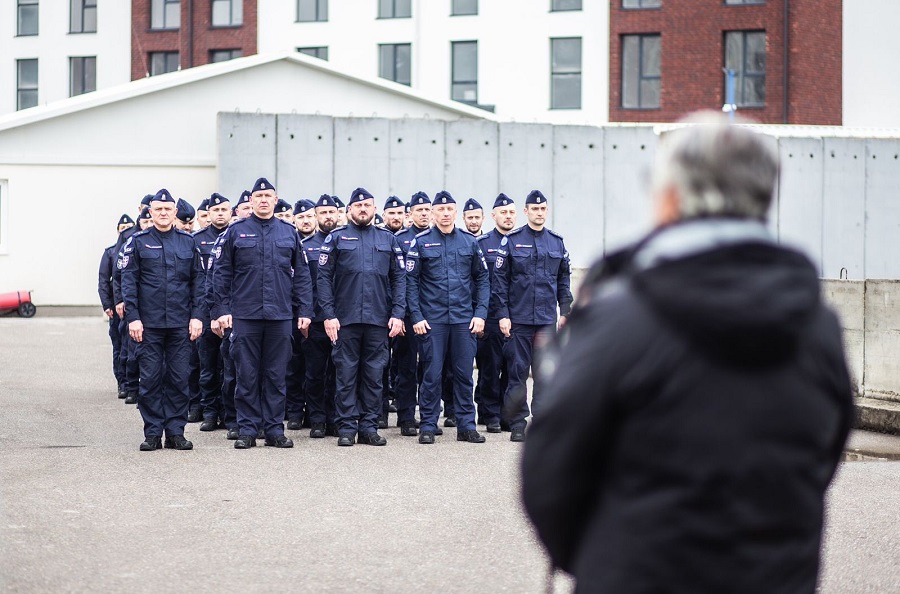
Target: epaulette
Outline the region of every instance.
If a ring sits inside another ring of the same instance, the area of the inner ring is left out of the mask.
[[[481,235],[476,237],[476,241],[478,241],[479,242],[484,240],[490,236],[491,234],[489,231],[488,233],[484,233]]]
[[[465,234],[467,234],[477,239],[477,236],[476,236],[472,233],[466,229],[461,228],[457,227],[458,230]]]
[[[272,217],[283,223],[290,226],[292,229],[296,229],[296,228],[293,223],[286,221],[277,217],[273,217],[275,216]]]
[[[179,233],[188,237],[193,238],[193,236],[192,234],[187,232],[180,229],[175,229],[175,231]]]
[[[430,228],[426,230],[415,234],[415,237],[418,238],[425,235],[426,234],[430,233],[432,230],[432,228]]]
[[[524,225],[520,227],[515,229],[514,229],[508,233],[507,233],[506,237],[508,237],[512,235],[517,234],[521,232],[525,229],[527,225]]]
[[[249,216],[248,218],[240,219],[237,220],[232,223],[229,224],[229,228],[230,228],[243,223],[249,220]]]
[[[562,240],[563,239],[564,239],[560,234],[552,230],[545,227],[544,229],[551,235],[556,237]]]
[[[147,235],[152,227],[148,227],[147,229],[144,229],[137,232],[132,235],[129,239],[132,239],[143,235]]]

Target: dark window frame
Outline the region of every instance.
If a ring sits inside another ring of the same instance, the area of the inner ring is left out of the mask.
[[[762,5],[766,4],[767,0],[723,0],[723,4],[726,6],[734,6],[757,5]]]
[[[210,49],[208,52],[208,59],[209,63],[217,63],[231,60],[243,57],[241,48],[229,48],[227,49]],[[230,54],[226,59],[214,60],[214,54],[224,54],[226,53]]]
[[[451,41],[451,91],[450,95],[452,100],[473,105],[478,105],[478,40],[460,40],[458,41]],[[457,79],[456,56],[456,48],[463,45],[474,45],[475,49],[475,79]],[[456,93],[457,86],[467,86],[474,85],[475,91],[475,98],[471,99],[457,98]]]
[[[763,47],[767,48],[768,38],[765,30],[754,29],[746,30],[732,30],[723,32],[723,67],[727,69],[727,40],[729,35],[740,35],[741,41],[741,69],[735,71],[735,106],[744,109],[766,108],[766,94],[767,60],[762,72],[748,71],[749,59],[747,48],[747,35],[762,35],[764,42]],[[763,101],[751,103],[746,101],[748,79],[753,80],[763,80]],[[727,100],[727,73],[723,72],[723,102]]]
[[[159,52],[150,52],[148,62],[150,65],[150,76],[155,76],[173,72],[177,72],[180,68],[180,52],[176,51],[161,51]],[[167,69],[162,72],[153,73],[154,57],[156,55],[161,55],[165,57],[166,61],[166,67],[168,67],[168,60],[173,54],[176,58],[176,67],[172,70]]]
[[[16,111],[39,105],[39,62],[37,58],[16,59]],[[33,62],[35,67],[35,82],[33,86],[23,86],[22,81],[22,65],[27,62],[29,63]],[[34,100],[33,104],[23,105],[23,93],[27,93],[29,97],[33,91],[34,96]]]
[[[620,58],[621,75],[620,86],[620,108],[628,110],[649,110],[662,109],[662,89],[661,85],[662,71],[662,33],[635,33],[621,35],[620,40],[621,53]],[[625,40],[630,37],[636,37],[638,41],[638,77],[636,82],[637,94],[637,106],[625,106],[625,78],[626,74],[625,61]],[[644,73],[644,41],[650,38],[655,38],[659,40],[660,52],[660,73],[656,75],[648,75]],[[659,80],[659,104],[654,106],[644,106],[642,98],[642,81]]]
[[[39,35],[40,25],[39,0],[17,0],[16,7],[17,16],[16,31],[16,37],[35,36]],[[34,23],[35,23],[33,32],[22,32],[23,8],[35,6]]]
[[[555,37],[550,39],[550,110],[578,110],[582,109],[582,88],[581,86],[583,78],[583,37]],[[556,49],[554,42],[571,41],[576,39],[579,44],[579,66],[577,71],[564,69],[565,70],[555,70],[555,62],[554,57]],[[578,79],[579,90],[577,106],[558,106],[554,105],[554,99],[555,95],[554,90],[557,80],[571,78],[577,75]]]
[[[411,87],[412,65],[412,43],[395,43],[393,44],[379,44],[379,77],[393,82]],[[397,72],[398,61],[397,52],[399,47],[404,47],[408,48],[408,70],[408,82],[400,81]],[[390,71],[392,76],[384,76],[384,68],[383,53],[385,49],[391,49]]]
[[[297,47],[296,50],[299,53],[320,59],[328,62],[328,46],[309,46],[307,47]]]
[[[96,91],[96,56],[73,56],[69,58],[69,98],[87,93]],[[88,70],[87,65],[88,61],[92,61],[93,79],[89,84],[88,77]],[[80,80],[76,80],[76,64],[80,64]]]
[[[76,34],[97,33],[97,0],[70,0],[70,14],[69,33]],[[93,29],[85,29],[85,15],[92,10],[93,12]]]
[[[412,18],[412,0],[378,0],[377,19],[389,19]],[[408,14],[402,14],[398,15],[398,4],[403,3],[404,7],[408,7]],[[384,3],[386,2],[390,3],[390,10],[386,11],[382,10],[385,8]],[[387,14],[388,11],[391,14]]]
[[[175,30],[179,30],[181,27],[181,0],[150,0],[150,29],[154,31]],[[167,26],[166,24],[169,11],[173,5],[177,7],[178,21],[178,26]],[[154,8],[159,1],[162,12],[162,26],[154,26]]]
[[[220,29],[235,28],[243,26],[243,0],[210,0],[210,28],[215,29]],[[214,20],[215,14],[215,5],[221,2],[228,2],[229,10],[229,22],[226,24],[216,24]],[[235,22],[235,12],[239,12],[240,20],[239,22]],[[240,6],[240,11],[235,11],[235,6]]]
[[[295,8],[296,8],[296,15],[295,22],[299,23],[302,22],[328,22],[328,0],[297,0]],[[304,1],[309,2],[315,5],[315,18],[311,19],[301,19],[301,5]]]
[[[622,9],[625,10],[648,10],[661,9],[663,0],[631,0],[632,2],[636,2],[638,6],[626,6],[627,0],[620,0]],[[644,4],[648,2],[648,6]]]
[[[479,13],[479,9],[478,0],[472,0],[474,3],[474,12],[462,12],[457,5],[458,0],[451,0],[451,11],[450,16],[477,16]]]

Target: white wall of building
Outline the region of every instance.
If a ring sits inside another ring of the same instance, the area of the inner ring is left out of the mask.
[[[478,40],[478,100],[480,104],[496,106],[496,115],[503,120],[578,124],[587,123],[597,124],[608,122],[608,58],[609,0],[585,0],[583,11],[550,12],[550,0],[480,0],[478,16],[451,16],[451,0],[413,0],[412,18],[377,19],[377,3],[373,0],[331,0],[327,22],[296,22],[296,2],[259,2],[258,48],[260,52],[322,46],[328,47],[329,61],[336,67],[360,76],[378,76],[378,45],[389,43],[410,43],[412,47],[411,83],[413,88],[435,98],[449,99],[451,90],[451,41]],[[582,108],[578,110],[550,110],[550,39],[556,37],[582,37]]]
[[[97,57],[97,90],[128,82],[131,71],[131,2],[127,0],[102,1],[98,3],[97,33],[69,33],[69,0],[42,0],[39,4],[39,24],[38,35],[17,37],[17,9],[15,0],[3,0],[0,4],[0,79],[0,115],[16,110],[17,71],[16,60],[38,58],[38,104],[42,105],[69,97],[69,57]]]
[[[900,128],[900,79],[897,75],[897,61],[900,54],[900,37],[896,34],[900,26],[900,3],[896,0],[853,0],[843,2],[843,125],[849,127],[883,127]]]

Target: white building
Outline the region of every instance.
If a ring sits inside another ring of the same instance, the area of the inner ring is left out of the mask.
[[[490,113],[455,102],[429,99],[407,87],[375,78],[356,78],[341,73],[325,62],[294,53],[252,56],[148,78],[0,117],[0,292],[31,288],[36,304],[97,304],[96,273],[103,248],[115,242],[115,222],[122,213],[136,213],[140,198],[163,187],[195,204],[217,190],[217,113],[224,112],[323,114],[336,116],[361,115],[359,106],[388,118],[430,118],[436,120],[493,119]],[[259,171],[277,184],[272,173]]]
[[[505,121],[602,124],[608,121],[609,0],[354,0],[259,1],[258,10],[258,47],[260,52],[295,49],[324,57],[342,70],[361,76],[382,76],[401,82],[432,97],[457,98],[484,106],[494,106],[497,117]]]
[[[131,79],[131,2],[124,0],[100,2],[93,0],[1,0],[0,6],[0,115],[35,105],[42,105],[84,93],[125,83]]]

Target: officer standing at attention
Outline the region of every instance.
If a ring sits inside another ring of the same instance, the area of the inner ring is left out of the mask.
[[[484,217],[482,206],[472,197],[465,202],[463,209],[463,220],[467,230],[477,237],[481,236]]]
[[[304,417],[307,406],[307,399],[305,391],[305,360],[302,347],[303,335],[298,328],[294,327],[292,331],[292,350],[286,373],[286,408],[287,430],[300,430],[304,425],[309,427],[309,420]],[[293,223],[299,234],[300,240],[313,236],[316,230],[315,203],[307,199],[301,199],[295,205],[293,212]]]
[[[199,205],[196,210],[196,219],[199,226],[200,230],[204,229],[210,225],[209,213],[208,211],[209,203],[209,199],[204,199]]]
[[[354,436],[358,435],[358,443],[379,446],[386,445],[386,440],[377,433],[382,397],[382,374],[387,362],[387,339],[402,333],[406,283],[403,255],[395,237],[389,231],[372,226],[375,210],[374,197],[363,188],[356,188],[350,197],[350,223],[345,227],[339,227],[326,238],[320,250],[317,284],[319,302],[326,332],[334,345],[332,355],[336,371],[336,391],[335,404],[339,446],[352,446]]]
[[[247,218],[233,223],[216,247],[213,274],[216,309],[213,313],[224,328],[232,327],[233,354],[236,368],[235,404],[240,435],[235,442],[235,449],[247,449],[256,445],[256,437],[261,428],[265,433],[265,445],[281,448],[293,448],[293,442],[283,434],[286,396],[285,375],[290,354],[291,329],[295,325],[305,333],[313,315],[312,292],[308,270],[296,231],[289,224],[273,217],[277,197],[274,186],[265,178],[258,178],[251,192],[252,215]]]
[[[476,351],[476,335],[483,331],[490,295],[490,286],[484,257],[473,234],[455,227],[457,210],[455,201],[447,191],[440,191],[435,197],[432,208],[435,227],[417,235],[407,254],[407,300],[414,331],[419,338],[419,350],[424,369],[419,401],[421,419],[419,443],[432,445],[437,427],[444,365],[448,362],[452,371],[454,408],[457,425],[457,440],[482,444],[486,439],[476,431],[472,367]]]
[[[294,224],[300,236],[301,240],[311,236],[315,233],[316,229],[315,203],[307,199],[301,199],[296,202],[293,210],[294,220]]]
[[[188,413],[188,424],[202,421],[202,413],[200,377],[199,341],[192,341],[191,346],[191,354],[189,364],[189,385],[190,401]],[[175,228],[188,233],[192,233],[196,213],[194,207],[182,198],[176,200],[176,209]]]
[[[231,208],[227,198],[215,192],[209,198],[202,201],[207,204],[209,225],[193,235],[195,248],[200,257],[204,272],[204,295],[202,311],[203,315],[204,331],[198,341],[200,365],[201,408],[203,421],[200,426],[200,431],[214,431],[220,426],[220,419],[224,427],[224,415],[222,397],[222,384],[223,364],[220,351],[222,339],[215,331],[218,327],[218,321],[211,322],[208,303],[205,296],[207,290],[206,281],[210,259],[217,240],[228,227]]]
[[[128,395],[125,388],[125,370],[121,360],[120,350],[122,341],[119,326],[121,319],[116,311],[113,287],[113,275],[116,268],[116,245],[114,244],[105,249],[101,259],[98,274],[98,293],[103,310],[109,321],[108,333],[113,347],[113,373],[117,381],[118,393],[118,398],[123,399]],[[120,237],[122,232],[134,226],[134,221],[127,214],[123,214],[117,222],[117,232]]]
[[[479,374],[475,397],[480,397],[481,403],[477,402],[479,419],[483,420],[489,433],[501,433],[501,413],[503,397],[508,383],[508,376],[503,356],[503,347],[507,339],[500,330],[496,304],[496,300],[492,299],[483,335],[478,342],[478,351],[476,358]],[[478,238],[479,245],[486,258],[492,290],[495,285],[494,274],[501,242],[510,231],[515,227],[516,213],[514,202],[504,194],[500,193],[494,203],[491,215],[495,225],[494,229]]]
[[[145,440],[140,446],[140,451],[152,451],[162,447],[162,437],[165,432],[165,447],[181,450],[192,450],[192,443],[183,437],[189,402],[188,384],[190,341],[196,340],[202,334],[201,309],[202,269],[190,235],[174,228],[176,203],[168,191],[162,188],[153,198],[150,208],[153,226],[132,236],[123,249],[122,291],[130,337],[139,344],[140,381],[138,406],[144,421]]]
[[[407,307],[404,333],[395,338],[393,355],[397,360],[397,372],[395,391],[397,401],[398,421],[402,436],[414,436],[418,435],[415,413],[417,404],[418,378],[418,366],[417,362],[418,340],[412,330],[413,324],[409,316],[410,311]],[[431,219],[431,200],[425,192],[419,191],[413,195],[408,203],[411,225],[395,235],[405,257],[417,234],[428,231]],[[438,429],[440,435],[442,430]]]
[[[388,424],[388,416],[390,412],[397,412],[396,406],[391,407],[391,401],[396,401],[397,358],[394,352],[396,344],[403,337],[395,337],[389,340],[389,360],[383,376],[383,399],[382,416],[379,422],[379,427],[387,428]],[[382,211],[384,215],[382,219],[384,228],[394,234],[404,229],[404,214],[405,204],[396,196],[390,196],[385,203]]]
[[[322,194],[315,207],[318,231],[301,242],[309,267],[314,292],[315,314],[307,336],[301,343],[305,368],[305,390],[307,413],[310,423],[310,437],[318,439],[329,435],[338,436],[335,426],[335,377],[332,356],[332,342],[325,330],[325,319],[318,296],[317,280],[320,252],[328,236],[337,226],[337,206],[329,194]]]
[[[569,313],[573,299],[570,288],[570,272],[569,255],[561,236],[546,228],[547,200],[539,190],[534,190],[527,195],[524,212],[527,218],[527,224],[509,233],[501,241],[495,264],[493,298],[496,302],[500,330],[509,340],[503,350],[509,372],[509,382],[503,405],[511,430],[511,441],[524,441],[528,414],[526,381],[531,367],[534,378],[532,413],[536,416],[540,409],[541,381],[539,366],[534,365],[534,348],[547,343],[557,329],[557,303],[563,323]]]

